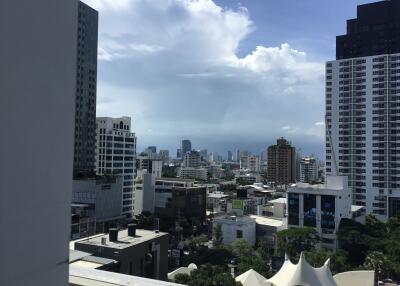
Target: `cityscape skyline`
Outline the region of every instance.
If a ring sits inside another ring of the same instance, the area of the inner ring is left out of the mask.
[[[87,1],[86,2],[100,11],[99,34],[98,101],[98,116],[118,117],[123,114],[132,118],[133,129],[138,135],[138,151],[157,142],[164,142],[161,147],[175,153],[179,141],[184,138],[191,138],[199,147],[223,153],[230,149],[248,149],[256,154],[282,136],[307,153],[316,153],[318,157],[324,157],[324,61],[334,60],[334,36],[345,33],[345,20],[356,15],[356,5],[367,1],[341,1],[341,5],[327,4],[328,8],[314,0],[304,7],[284,1],[280,4],[259,5],[249,1],[240,2],[234,1],[170,1],[166,2],[142,1],[140,6],[133,1]],[[313,41],[321,37],[323,31],[314,24],[323,17],[334,17],[326,10],[341,6],[335,19],[324,25],[325,33],[324,39]],[[262,11],[271,16],[271,10],[282,11],[283,7],[291,17],[290,21],[273,17],[262,17]],[[296,20],[307,28],[302,36],[304,42],[289,29]],[[313,7],[322,13],[315,18],[305,21],[305,13]],[[208,29],[213,32],[218,40],[208,41]],[[247,110],[243,113],[242,106],[247,106]],[[301,9],[295,16],[295,8]],[[170,33],[170,39],[162,35]],[[186,108],[188,102],[194,107]],[[151,24],[146,18],[153,18]]]

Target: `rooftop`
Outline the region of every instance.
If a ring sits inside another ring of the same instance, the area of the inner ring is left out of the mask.
[[[277,219],[269,217],[260,216],[254,215],[250,215],[250,218],[255,219],[256,223],[261,225],[265,225],[277,227],[281,227],[285,225],[281,219]]]
[[[128,236],[128,230],[123,230],[119,231],[118,236],[118,241],[114,242],[109,242],[109,234],[104,234],[92,236],[75,242],[75,243],[84,244],[96,245],[98,246],[111,248],[122,249],[137,245],[150,240],[168,235],[167,233],[163,233],[161,232],[157,233],[154,231],[145,230],[141,229],[137,229],[135,237]],[[106,239],[105,245],[102,244],[102,238]]]
[[[278,198],[268,201],[268,203],[279,203],[286,204],[287,199],[284,197],[280,197],[282,198]]]
[[[69,271],[69,283],[73,285],[92,286],[176,286],[183,285],[163,281],[150,279],[134,276],[121,274],[112,272],[93,269],[76,266],[70,266]]]
[[[209,193],[207,196],[210,198],[222,199],[223,198],[229,197],[230,196],[224,193]]]

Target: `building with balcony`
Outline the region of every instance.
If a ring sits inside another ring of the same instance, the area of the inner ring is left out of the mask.
[[[114,118],[106,117],[97,117],[97,123],[96,146],[96,170],[98,175],[104,175],[109,174],[122,177],[122,214],[132,218],[134,206],[134,180],[136,165],[136,138],[135,133],[131,132],[131,118],[129,117]]]

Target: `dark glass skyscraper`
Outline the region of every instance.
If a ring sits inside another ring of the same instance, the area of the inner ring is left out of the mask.
[[[181,155],[183,159],[185,155],[188,152],[192,150],[192,146],[191,141],[186,139],[187,140],[182,140],[181,149]]]
[[[74,177],[78,177],[85,174],[94,173],[95,167],[95,152],[96,118],[96,92],[97,70],[97,55],[98,33],[98,12],[86,4],[79,2],[77,56],[77,70],[75,116],[74,170]]]
[[[347,20],[347,35],[342,35],[336,37],[336,60],[377,55],[400,53],[400,0],[388,0],[357,6],[357,18],[353,19]]]

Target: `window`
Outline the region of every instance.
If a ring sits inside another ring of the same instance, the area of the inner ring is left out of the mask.
[[[243,230],[237,230],[236,233],[236,238],[238,239],[243,238]]]

